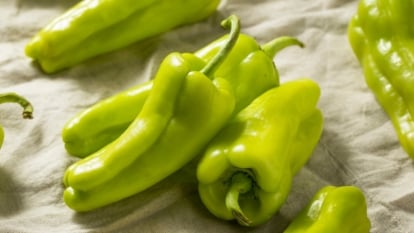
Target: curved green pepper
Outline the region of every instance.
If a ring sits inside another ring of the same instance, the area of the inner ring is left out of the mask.
[[[400,143],[409,156],[414,159],[414,90],[413,92],[414,78],[414,31],[412,25],[414,18],[414,2],[405,0],[396,1],[386,0],[361,0],[359,4],[358,11],[349,23],[348,32],[349,41],[356,56],[362,66],[366,83],[373,93],[377,100],[392,122],[398,136]]]
[[[131,123],[140,111],[152,88],[152,81],[147,81],[106,99],[79,113],[69,120],[62,129],[62,136],[66,150],[72,155],[82,158],[96,151],[117,138]],[[298,45],[303,47],[302,43],[296,39],[291,37],[279,37],[261,46],[251,37],[244,34],[240,34],[234,47],[223,62],[223,63],[214,73],[215,76],[221,77],[229,81],[234,90],[236,98],[236,104],[234,112],[238,112],[252,101],[256,97],[265,91],[279,84],[279,77],[274,65],[273,58],[277,52],[291,45]],[[193,54],[207,62],[209,62],[219,50],[228,40],[228,34],[218,39],[199,50]]]
[[[23,109],[22,117],[25,119],[32,119],[33,117],[33,109],[32,105],[28,100],[21,96],[15,93],[2,93],[4,94],[0,94],[0,104],[7,103],[16,103],[20,105]],[[1,149],[4,139],[4,131],[0,124],[0,147]]]
[[[364,195],[359,188],[352,186],[342,186],[338,187],[332,186],[326,186],[319,190],[308,204],[293,221],[283,233],[330,233],[334,232],[349,233],[369,233],[371,224],[367,214],[367,206]]]
[[[150,93],[154,82],[151,80],[137,85],[99,102],[80,112],[65,123],[62,132],[62,139],[66,149],[69,154],[80,158],[83,158],[95,152],[119,137],[128,127],[133,121],[141,110]]]
[[[196,156],[205,145],[228,120],[233,112],[235,104],[233,91],[227,80],[212,75],[214,71],[222,62],[236,42],[240,29],[238,20],[234,15],[223,21],[223,26],[227,27],[231,26],[231,35],[228,41],[210,62],[206,64],[203,60],[191,54],[172,53],[163,60],[154,80],[152,90],[137,117],[120,137],[92,155],[75,163],[66,170],[64,178],[64,183],[67,188],[64,193],[64,199],[67,205],[77,211],[88,211],[112,203],[141,191],[151,186],[179,169]]]
[[[167,31],[180,25],[192,23],[204,19],[215,11],[220,1],[216,0],[139,0],[83,0],[55,19],[37,33],[27,45],[25,50],[26,55],[37,61],[46,73],[52,73],[84,61],[89,58],[121,48],[136,42]]]
[[[273,216],[284,202],[290,190],[292,178],[307,161],[320,138],[323,126],[323,118],[321,112],[316,107],[320,94],[319,86],[314,82],[308,79],[300,79],[295,81],[288,82],[269,90],[257,98],[249,105],[236,115],[218,134],[208,146],[197,168],[197,176],[199,183],[199,194],[203,203],[213,215],[226,220],[236,219],[241,225],[252,226],[264,223]]]

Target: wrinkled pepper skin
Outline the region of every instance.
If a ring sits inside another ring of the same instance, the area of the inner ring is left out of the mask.
[[[44,72],[51,73],[70,67],[100,54],[106,53],[170,30],[181,25],[193,23],[206,18],[214,12],[219,4],[219,0],[95,0],[83,0],[52,21],[37,33],[26,46],[25,53],[39,63]]]
[[[206,63],[199,58],[192,54],[171,53],[163,60],[155,77],[152,89],[140,112],[136,118],[121,136],[100,150],[86,158],[75,163],[66,170],[64,178],[64,183],[67,188],[64,193],[64,200],[69,207],[77,211],[86,211],[101,207],[135,194],[148,188],[179,169],[195,157],[209,141],[230,118],[234,110],[235,102],[232,88],[227,80],[212,75],[213,71],[219,66],[232,48],[237,39],[240,30],[237,17],[231,16],[222,23],[227,27],[231,24],[231,35],[228,41],[210,62]]]
[[[375,96],[378,102],[390,119],[394,127],[401,145],[410,157],[414,160],[414,123],[413,119],[414,113],[414,64],[413,60],[414,54],[414,31],[412,25],[414,18],[414,2],[406,0],[395,1],[387,0],[361,0],[356,13],[350,21],[348,29],[348,36],[350,44],[362,68],[366,83]]]
[[[78,157],[83,158],[96,151],[114,140],[129,126],[141,109],[152,88],[152,81],[150,80],[106,99],[77,114],[68,121],[63,128],[62,133],[62,139],[69,154]],[[302,43],[296,39],[291,37],[279,37],[261,46],[251,37],[244,34],[240,34],[234,47],[223,62],[223,64],[215,71],[214,75],[228,80],[233,88],[236,98],[236,104],[234,112],[236,113],[249,104],[253,99],[269,89],[279,84],[279,77],[272,58],[281,50],[288,46],[295,45],[303,47]],[[206,62],[210,61],[228,39],[228,35],[225,35],[197,51],[194,54]]]
[[[20,105],[23,109],[22,116],[25,119],[32,119],[33,117],[33,107],[31,103],[25,98],[15,93],[2,93],[4,94],[0,94],[0,104],[9,103],[16,103]],[[0,148],[2,147],[4,139],[4,130],[2,126],[0,124]]]
[[[285,233],[330,233],[334,232],[343,233],[370,233],[371,224],[367,212],[367,206],[365,197],[361,190],[354,186],[341,186],[337,187],[333,186],[325,186],[318,191],[309,203],[292,222],[284,232]]]
[[[235,116],[214,138],[208,146],[198,165],[197,173],[199,196],[206,207],[214,216],[227,220],[236,219],[239,224],[246,226],[254,226],[265,223],[275,214],[284,202],[290,191],[293,176],[301,169],[311,155],[321,135],[323,126],[323,119],[322,114],[316,106],[320,95],[320,88],[315,82],[309,79],[304,78],[282,84],[278,87],[273,88],[258,97],[254,101]]]

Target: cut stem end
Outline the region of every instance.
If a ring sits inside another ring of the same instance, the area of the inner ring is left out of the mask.
[[[225,203],[228,210],[230,210],[235,219],[242,225],[247,226],[251,225],[251,220],[245,215],[240,206],[239,200],[240,194],[242,194],[246,193],[251,190],[252,186],[252,182],[251,178],[247,175],[241,172],[234,174],[231,181],[231,185],[226,196],[226,198]]]

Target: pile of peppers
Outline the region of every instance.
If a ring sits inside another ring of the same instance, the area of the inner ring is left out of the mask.
[[[193,53],[171,53],[164,58],[154,78],[106,99],[77,114],[66,123],[62,131],[62,136],[67,152],[80,159],[65,170],[63,181],[65,188],[63,198],[67,206],[78,212],[89,211],[106,206],[145,190],[177,171],[192,160],[198,159],[197,175],[199,195],[207,210],[219,218],[236,221],[242,226],[255,226],[265,223],[277,212],[286,200],[291,188],[293,178],[306,163],[316,147],[323,130],[323,114],[317,106],[320,96],[320,89],[317,83],[306,77],[280,84],[279,77],[273,58],[280,50],[293,45],[304,47],[300,41],[292,37],[279,37],[261,46],[251,36],[240,33],[240,21],[233,15],[221,22],[223,27],[230,29],[229,33]],[[337,216],[357,206],[364,217],[367,209],[363,198],[355,198],[355,205],[347,206],[339,198],[344,192],[336,192],[328,197],[328,189],[316,197],[320,202],[326,199],[328,207],[318,210],[322,219],[331,218],[325,212],[331,210],[330,204],[335,205]],[[296,221],[309,223],[304,213],[292,223],[287,232],[298,232]],[[354,195],[352,191],[345,191],[345,196]],[[153,169],[160,164],[164,164],[161,169]],[[355,232],[368,232],[363,230]]]
[[[33,117],[33,107],[31,103],[25,98],[15,93],[11,92],[12,93],[4,93],[0,94],[0,104],[9,103],[16,103],[20,105],[23,109],[22,116],[25,119],[32,119]],[[4,131],[2,126],[0,124],[0,147],[1,149],[4,139]]]
[[[403,0],[399,1],[387,0],[361,0],[359,4],[357,12],[350,21],[348,29],[348,35],[351,46],[363,69],[365,80],[368,86],[372,91],[380,105],[386,113],[392,122],[399,139],[400,143],[409,156],[414,160],[414,94],[413,90],[414,80],[414,46],[413,42],[414,38],[413,21],[414,2]]]
[[[67,151],[73,156],[83,158],[100,149],[120,136],[130,125],[141,110],[149,95],[153,87],[154,79],[139,84],[104,100],[79,113],[66,123],[62,132],[62,137]],[[260,94],[273,87],[279,85],[279,76],[277,71],[273,62],[273,57],[280,51],[288,46],[293,45],[303,47],[302,43],[296,39],[291,37],[279,37],[272,40],[263,45],[259,45],[251,36],[242,33],[238,33],[238,38],[232,49],[219,67],[214,71],[214,75],[228,80],[231,84],[236,99],[233,114],[237,113]],[[194,55],[205,62],[209,62],[229,40],[229,34],[221,37],[195,52]]]
[[[231,115],[235,105],[235,101],[230,84],[226,79],[214,76],[214,72],[226,57],[236,41],[239,29],[237,20],[225,20],[222,25],[232,28],[232,33],[228,41],[214,57],[207,63],[192,54],[175,52],[168,55],[162,62],[154,79],[151,91],[137,116],[124,132],[115,140],[84,159],[77,162],[68,168],[64,177],[64,183],[67,188],[64,193],[64,199],[68,206],[80,211],[84,211],[106,205],[132,195],[145,189],[171,174],[186,164],[214,135],[225,123]],[[167,163],[162,169],[154,169],[154,164]],[[195,128],[199,130],[194,134]]]
[[[193,54],[170,53],[162,62],[157,73],[153,79],[109,98],[80,113],[68,121],[63,130],[62,135],[66,148],[70,154],[83,158],[72,165],[66,171],[64,177],[65,190],[64,199],[68,206],[78,211],[87,211],[110,204],[144,190],[176,171],[196,156],[229,120],[258,96],[279,84],[279,77],[273,61],[273,56],[282,49],[290,45],[303,45],[297,39],[289,37],[280,37],[260,47],[251,36],[240,34],[240,24],[237,17],[231,16],[222,23],[224,27],[231,27],[230,33],[220,38]],[[163,169],[151,169],[161,161],[169,161]]]
[[[46,73],[53,73],[80,63],[90,58],[122,48],[136,42],[168,31],[175,27],[199,21],[214,13],[219,4],[220,0],[101,0],[83,0],[52,21],[38,32],[26,46],[25,51],[26,55],[34,59]]]

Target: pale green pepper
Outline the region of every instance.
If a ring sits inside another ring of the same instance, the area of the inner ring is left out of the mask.
[[[320,94],[320,87],[313,81],[305,78],[281,84],[279,87],[272,88],[258,97],[249,105],[237,114],[218,134],[209,144],[197,168],[198,188],[201,199],[208,210],[214,215],[225,220],[237,220],[239,224],[246,226],[254,226],[265,223],[276,213],[286,199],[290,191],[293,177],[303,166],[311,155],[319,140],[323,127],[323,117],[317,106]]]
[[[414,31],[413,27],[414,17],[414,1],[406,0],[361,0],[356,13],[349,22],[348,33],[349,42],[362,68],[366,83],[393,124],[396,134],[402,147],[411,158],[414,159],[414,57]]]
[[[70,67],[95,56],[115,50],[167,31],[181,25],[193,23],[203,19],[212,14],[219,5],[220,0],[95,0],[83,0],[52,21],[35,35],[25,48],[26,55],[32,58],[39,63],[44,72],[51,73]]]
[[[367,204],[363,193],[357,186],[341,186],[337,187],[333,186],[325,186],[318,191],[309,203],[292,222],[284,232],[285,233],[332,233],[336,232],[341,233],[369,233],[371,225],[367,212]]]

